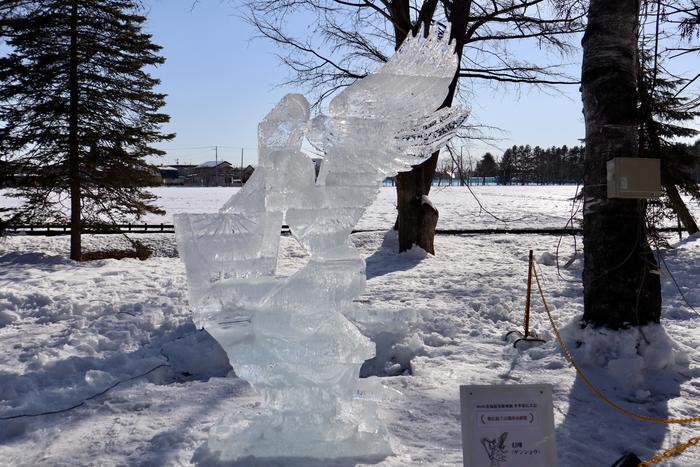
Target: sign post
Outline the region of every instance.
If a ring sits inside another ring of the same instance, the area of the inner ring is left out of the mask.
[[[462,439],[464,467],[521,467],[525,466],[556,467],[557,463],[555,441],[551,385],[474,385],[460,387],[460,394],[462,418]]]

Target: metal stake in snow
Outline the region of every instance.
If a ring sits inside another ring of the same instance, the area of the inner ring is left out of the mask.
[[[520,335],[521,337],[514,341],[513,346],[517,348],[517,344],[522,341],[529,342],[544,342],[546,341],[529,331],[531,296],[532,274],[534,265],[533,254],[533,250],[529,250],[528,272],[527,291],[525,307],[525,312],[523,328],[524,328],[523,333],[519,331],[515,330],[508,332],[505,336],[507,340],[510,335],[514,333]]]

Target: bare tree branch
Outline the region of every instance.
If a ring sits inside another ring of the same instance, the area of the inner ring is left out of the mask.
[[[306,87],[319,103],[333,94],[329,89],[338,89],[367,74],[374,64],[384,62],[401,43],[409,32],[415,34],[421,29],[426,36],[431,27],[444,28],[449,22],[464,69],[454,79],[477,79],[503,83],[551,85],[577,84],[578,80],[566,74],[561,68],[548,62],[544,53],[541,63],[530,63],[512,53],[508,44],[529,41],[541,48],[550,48],[564,55],[577,49],[568,41],[572,34],[582,31],[585,9],[582,1],[546,0],[248,0],[245,4],[245,17],[262,36],[280,46],[280,57],[294,75],[287,82]],[[302,14],[310,27],[302,38],[288,32],[289,17]]]

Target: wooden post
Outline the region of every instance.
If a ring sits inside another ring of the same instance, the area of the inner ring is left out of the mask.
[[[532,278],[535,265],[534,262],[533,250],[529,251],[528,269],[527,292],[525,306],[523,329],[522,333],[516,330],[510,331],[506,334],[505,339],[508,340],[508,337],[512,334],[522,335],[513,342],[513,346],[517,348],[518,343],[523,342],[523,341],[532,343],[539,342],[546,342],[536,335],[530,332],[529,326],[530,322],[531,293],[532,291]]]
[[[524,328],[524,337],[526,338],[530,336],[529,329],[529,320],[531,300],[532,273],[533,263],[533,250],[529,250],[528,272],[527,291],[525,307]]]

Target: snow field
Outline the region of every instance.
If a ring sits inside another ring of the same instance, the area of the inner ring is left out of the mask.
[[[521,228],[564,228],[572,215],[572,199],[578,194],[576,185],[554,186],[475,186],[470,188],[454,186],[435,186],[431,188],[430,199],[440,212],[438,227],[442,229]],[[163,216],[149,214],[139,221],[151,224],[173,224],[173,214],[191,212],[214,213],[240,188],[213,187],[209,188],[189,187],[157,187],[149,190],[160,198],[155,203],[167,211]],[[393,224],[396,212],[396,195],[394,187],[383,187],[379,190],[378,198],[369,208],[355,228],[359,230],[389,229]],[[0,190],[0,206],[7,207],[18,206],[19,200],[5,196],[8,190]],[[689,209],[700,220],[700,203],[684,197]],[[582,219],[582,210],[578,202],[573,208],[574,219]],[[670,222],[668,226],[675,226],[675,222]]]
[[[581,331],[576,323],[582,312],[581,255],[558,278],[555,257],[558,237],[525,235],[437,236],[435,257],[416,250],[397,256],[394,236],[375,232],[353,235],[353,241],[367,259],[368,288],[360,300],[361,312],[351,318],[378,343],[379,357],[364,368],[370,374],[395,375],[381,381],[403,394],[380,403],[382,419],[387,422],[396,456],[381,461],[380,466],[462,466],[458,387],[462,384],[552,383],[560,466],[610,466],[624,451],[632,451],[644,458],[698,434],[692,426],[650,424],[616,413],[596,398],[568,365],[553,337],[537,295],[533,295],[532,328],[548,340],[545,344],[516,349],[502,339],[507,331],[521,328],[529,249],[534,249],[551,309],[577,362],[600,389],[625,407],[656,417],[700,416],[698,315],[685,306],[669,275],[662,275],[664,299],[663,329],[657,326],[610,336],[610,332]],[[78,263],[66,260],[67,237],[10,237],[0,243],[0,402],[0,465],[188,465],[205,462],[201,448],[213,423],[225,413],[238,414],[242,420],[254,417],[261,401],[243,380],[225,377],[232,370],[219,346],[205,333],[192,326],[187,307],[184,268],[176,257],[172,235],[138,236],[157,251],[157,256],[143,262],[129,259]],[[528,219],[521,222],[530,227],[562,226],[569,187],[554,187],[551,201],[539,186],[511,192],[497,191],[479,197],[492,211]],[[700,305],[700,237],[693,237],[662,253],[689,303]],[[441,222],[458,222],[455,227],[470,227],[481,218],[477,208],[461,206],[455,196],[437,190],[431,198],[441,211]],[[384,189],[364,220],[373,228],[390,226],[394,214],[390,190]],[[282,237],[280,273],[290,274],[307,260],[303,252],[290,237]],[[71,411],[2,421],[15,415],[40,413],[71,407],[123,380],[128,380]],[[88,250],[122,243],[118,236],[92,236],[85,239]],[[700,465],[700,449],[693,448],[666,465]],[[574,255],[573,243],[565,237],[560,253],[560,265]]]

